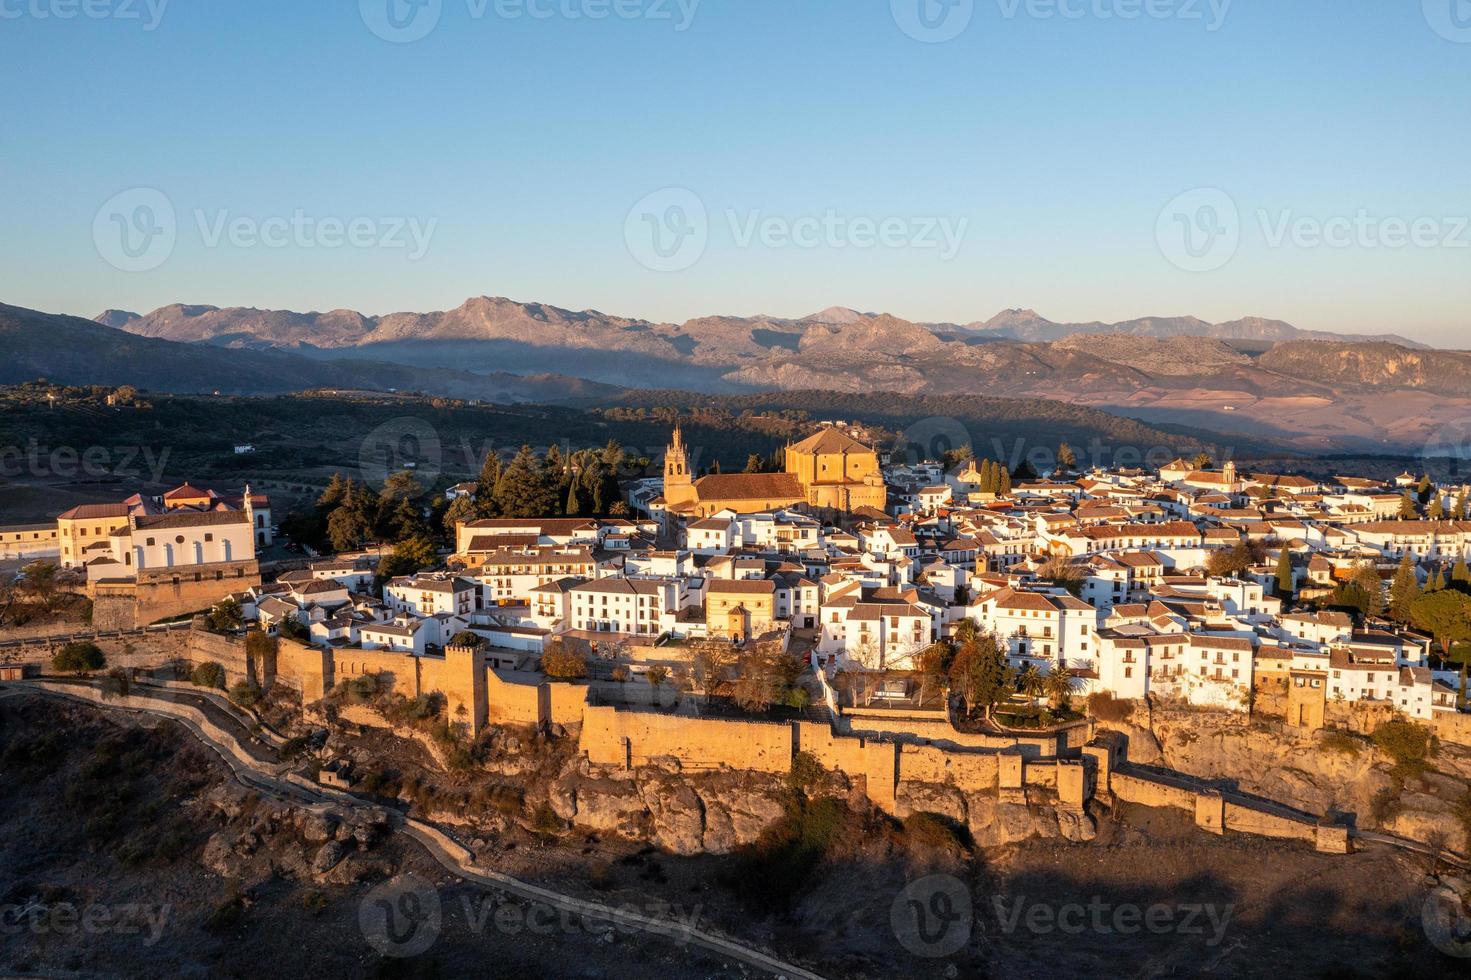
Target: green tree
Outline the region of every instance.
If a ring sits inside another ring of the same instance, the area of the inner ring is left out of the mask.
[[[495,501],[497,510],[501,516],[511,518],[533,518],[549,516],[558,512],[563,503],[555,485],[537,460],[529,445],[524,445],[503,471],[495,488]]]
[[[1434,521],[1442,521],[1445,517],[1445,511],[1442,497],[1437,492],[1431,498],[1427,514],[1428,519]]]
[[[588,663],[586,655],[569,647],[565,644],[558,641],[549,645],[543,654],[541,663],[542,671],[548,678],[565,681],[584,679],[588,673]]]
[[[1463,520],[1467,517],[1468,491],[1464,488],[1456,498],[1453,513],[1450,515],[1453,520]]]
[[[1399,505],[1398,516],[1400,520],[1414,520],[1419,517],[1418,506],[1412,491],[1407,489],[1404,493]]]
[[[53,656],[52,665],[56,671],[81,675],[103,669],[106,663],[104,652],[94,643],[78,641],[66,644]]]
[[[1055,667],[1045,676],[1044,689],[1054,708],[1061,712],[1069,710],[1071,696],[1075,686],[1075,682],[1072,672],[1064,667]]]
[[[25,587],[41,605],[44,611],[49,613],[54,610],[60,597],[60,588],[57,581],[59,568],[54,562],[39,560],[27,564],[23,569]]]
[[[495,499],[495,490],[502,472],[502,462],[498,453],[492,449],[485,456],[476,485],[474,498],[477,515],[481,518],[493,518],[499,515]]]
[[[1194,469],[1198,471],[1202,471],[1209,470],[1213,464],[1212,456],[1208,452],[1201,451],[1196,454],[1192,459],[1191,464]]]
[[[329,516],[327,526],[328,536],[333,549],[339,552],[352,550],[358,548],[369,532],[370,528],[355,508],[348,505],[342,505],[333,510]]]
[[[995,638],[989,635],[979,635],[960,646],[951,669],[951,686],[964,698],[971,711],[979,710],[988,721],[995,706],[1007,698],[1013,689],[1013,672]]]
[[[1451,572],[1451,584],[1463,591],[1471,591],[1471,568],[1468,567],[1464,557],[1459,557]]]
[[[394,508],[389,524],[394,540],[399,541],[431,534],[417,501],[409,498],[400,498]]]
[[[389,474],[379,495],[384,504],[394,505],[403,500],[416,500],[425,495],[425,489],[413,472],[408,469]]]
[[[748,474],[755,474],[763,472],[763,460],[760,454],[753,453],[748,456],[746,467],[744,472]]]
[[[1456,644],[1471,643],[1471,597],[1454,590],[1443,590],[1421,596],[1411,606],[1411,623],[1417,628],[1429,632],[1441,646],[1443,652],[1448,655]]]
[[[998,467],[999,471],[997,487],[997,495],[1003,497],[1011,496],[1012,491],[1012,476],[1010,472],[1002,467]]]
[[[439,563],[439,557],[435,543],[427,537],[420,536],[406,539],[397,543],[392,554],[381,559],[377,572],[379,577],[386,579],[412,574]]]
[[[1347,579],[1335,591],[1331,600],[1332,605],[1356,609],[1365,618],[1374,618],[1382,615],[1385,609],[1383,582],[1374,564],[1370,562],[1362,562],[1356,566]]]
[[[1411,610],[1414,603],[1422,594],[1415,565],[1411,555],[1407,552],[1402,559],[1391,582],[1388,612],[1391,619],[1402,624],[1409,624],[1411,617]]]
[[[927,646],[921,653],[918,659],[918,669],[920,680],[919,700],[921,705],[929,697],[947,690],[949,686],[949,671],[955,655],[955,649],[951,643],[943,640]]]
[[[1071,447],[1067,442],[1062,442],[1058,448],[1057,459],[1058,469],[1065,472],[1072,472],[1077,464],[1077,458],[1075,453]]]
[[[1030,699],[1034,699],[1040,696],[1044,688],[1044,678],[1040,670],[1035,665],[1028,663],[1017,674],[1016,679],[1019,690]]]
[[[456,541],[457,526],[461,523],[468,523],[477,519],[478,514],[475,500],[470,496],[460,496],[450,503],[444,515],[443,522],[443,527],[448,538],[452,543]]]
[[[569,482],[567,496],[564,508],[565,516],[572,517],[582,516],[583,506],[578,491],[578,480],[574,479]]]
[[[239,602],[232,597],[227,597],[213,605],[206,616],[206,625],[209,630],[216,633],[229,633],[240,629],[243,623],[243,613]]]
[[[335,472],[330,480],[328,485],[317,499],[316,507],[324,511],[330,511],[342,503],[347,492],[348,483],[340,472]]]
[[[1276,572],[1277,588],[1278,596],[1284,599],[1291,599],[1295,592],[1295,575],[1291,552],[1284,544],[1280,551]]]

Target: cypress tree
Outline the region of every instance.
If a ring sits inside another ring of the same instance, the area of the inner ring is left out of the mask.
[[[1390,591],[1390,604],[1389,611],[1391,618],[1400,623],[1409,623],[1411,614],[1411,608],[1415,600],[1419,598],[1421,592],[1414,562],[1407,552],[1403,557],[1392,581]]]
[[[1416,501],[1412,492],[1407,489],[1404,494],[1400,503],[1399,512],[1398,516],[1402,520],[1415,520],[1418,516],[1418,510]]]
[[[1429,507],[1428,514],[1428,518],[1433,521],[1439,521],[1444,519],[1445,515],[1444,507],[1442,499],[1437,491],[1432,497]]]
[[[998,495],[1003,497],[1010,496],[1012,489],[1012,480],[1010,472],[1003,467],[998,466],[999,472],[998,487],[997,491]]]
[[[1281,550],[1276,572],[1278,595],[1284,599],[1291,598],[1295,590],[1295,578],[1291,554],[1288,548],[1284,545]]]
[[[488,451],[482,465],[478,479],[475,494],[476,512],[483,518],[495,517],[498,513],[495,501],[495,493],[502,471],[502,464],[499,454],[493,450]]]
[[[568,491],[565,506],[565,513],[567,517],[577,517],[582,516],[582,506],[578,494],[578,482],[576,479],[569,481]]]

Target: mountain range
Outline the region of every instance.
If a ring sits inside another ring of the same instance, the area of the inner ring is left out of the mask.
[[[1213,324],[1191,317],[1153,317],[1116,323],[1054,323],[1028,310],[1008,310],[986,321],[967,324],[920,323],[836,306],[803,318],[710,316],[675,324],[480,296],[448,311],[370,316],[353,311],[301,312],[175,304],[143,315],[112,309],[90,321],[0,306],[0,340],[12,357],[0,366],[0,382],[41,377],[181,391],[276,392],[312,387],[400,388],[484,400],[589,403],[627,388],[682,389],[714,395],[766,391],[828,391],[937,397],[972,394],[1067,401],[1161,425],[1244,435],[1314,452],[1402,451],[1421,448],[1437,429],[1471,415],[1471,354],[1434,350],[1393,335],[1369,338],[1301,330],[1283,321],[1255,318]]]

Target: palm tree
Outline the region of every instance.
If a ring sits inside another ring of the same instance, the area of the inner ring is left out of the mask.
[[[957,646],[966,644],[977,639],[980,634],[980,629],[974,618],[965,618],[957,624],[954,633],[954,640]]]
[[[1055,667],[1046,677],[1044,683],[1045,692],[1057,708],[1064,710],[1068,707],[1068,703],[1074,687],[1075,681],[1071,671],[1064,667]]]
[[[1044,680],[1042,674],[1035,665],[1028,663],[1019,673],[1017,678],[1020,689],[1032,701],[1044,690]]]

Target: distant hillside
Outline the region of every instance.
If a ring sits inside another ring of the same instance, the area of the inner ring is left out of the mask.
[[[1178,427],[1164,429],[1088,407],[1055,400],[1002,398],[973,394],[942,396],[876,396],[870,393],[805,390],[708,397],[683,391],[629,390],[612,401],[611,405],[644,409],[674,409],[683,413],[716,410],[733,415],[800,412],[813,419],[838,418],[920,435],[921,441],[955,431],[951,423],[958,422],[965,430],[977,455],[1005,458],[1014,466],[1031,449],[1053,450],[1064,440],[1083,451],[1092,444],[1100,448],[1111,461],[1113,452],[1122,449],[1142,454],[1153,449],[1178,452],[1231,448],[1233,452],[1280,452],[1281,446],[1272,442]]]
[[[1359,386],[1384,389],[1410,389],[1458,397],[1471,397],[1471,353],[1417,349],[1386,343],[1319,343],[1297,342],[1275,345],[1257,360],[1261,366],[1296,377],[1336,386]]]
[[[1031,342],[1052,342],[1078,335],[1117,334],[1156,338],[1197,337],[1222,340],[1269,341],[1315,340],[1349,342],[1388,342],[1411,348],[1425,349],[1426,345],[1395,335],[1351,335],[1320,331],[1302,330],[1283,321],[1258,317],[1250,317],[1214,324],[1192,317],[1147,317],[1114,323],[1095,321],[1083,323],[1059,323],[1048,320],[1031,309],[1005,310],[987,321],[971,324],[965,328],[973,332]]]
[[[208,345],[186,344],[149,338],[76,317],[48,314],[0,304],[0,349],[7,355],[0,362],[0,383],[11,384],[43,377],[60,383],[117,385],[128,384],[151,390],[180,393],[218,391],[234,394],[281,393],[321,387],[418,390],[445,396],[493,401],[576,401],[608,397],[616,388],[561,376],[528,377],[423,369],[366,361],[320,361],[277,350],[228,350]]]
[[[1010,310],[970,325],[923,323],[836,306],[805,317],[707,316],[676,324],[478,296],[449,311],[369,316],[345,310],[317,313],[174,305],[135,319],[109,317],[125,333],[211,346],[296,354],[327,363],[362,361],[428,371],[433,379],[404,382],[439,390],[456,381],[460,391],[473,388],[467,372],[573,376],[622,388],[681,389],[731,395],[759,391],[829,391],[937,396],[982,392],[992,396],[1065,400],[1147,420],[1209,431],[1238,431],[1320,452],[1396,452],[1417,448],[1456,413],[1471,415],[1471,404],[1426,402],[1430,392],[1461,393],[1458,356],[1399,341],[1300,330],[1280,320],[1248,318],[1213,324],[1195,317],[1148,317],[1116,323],[1056,323],[1031,310]],[[1379,347],[1427,355],[1419,367],[1399,353],[1384,357]],[[1334,360],[1344,351],[1362,351],[1356,368]]]

